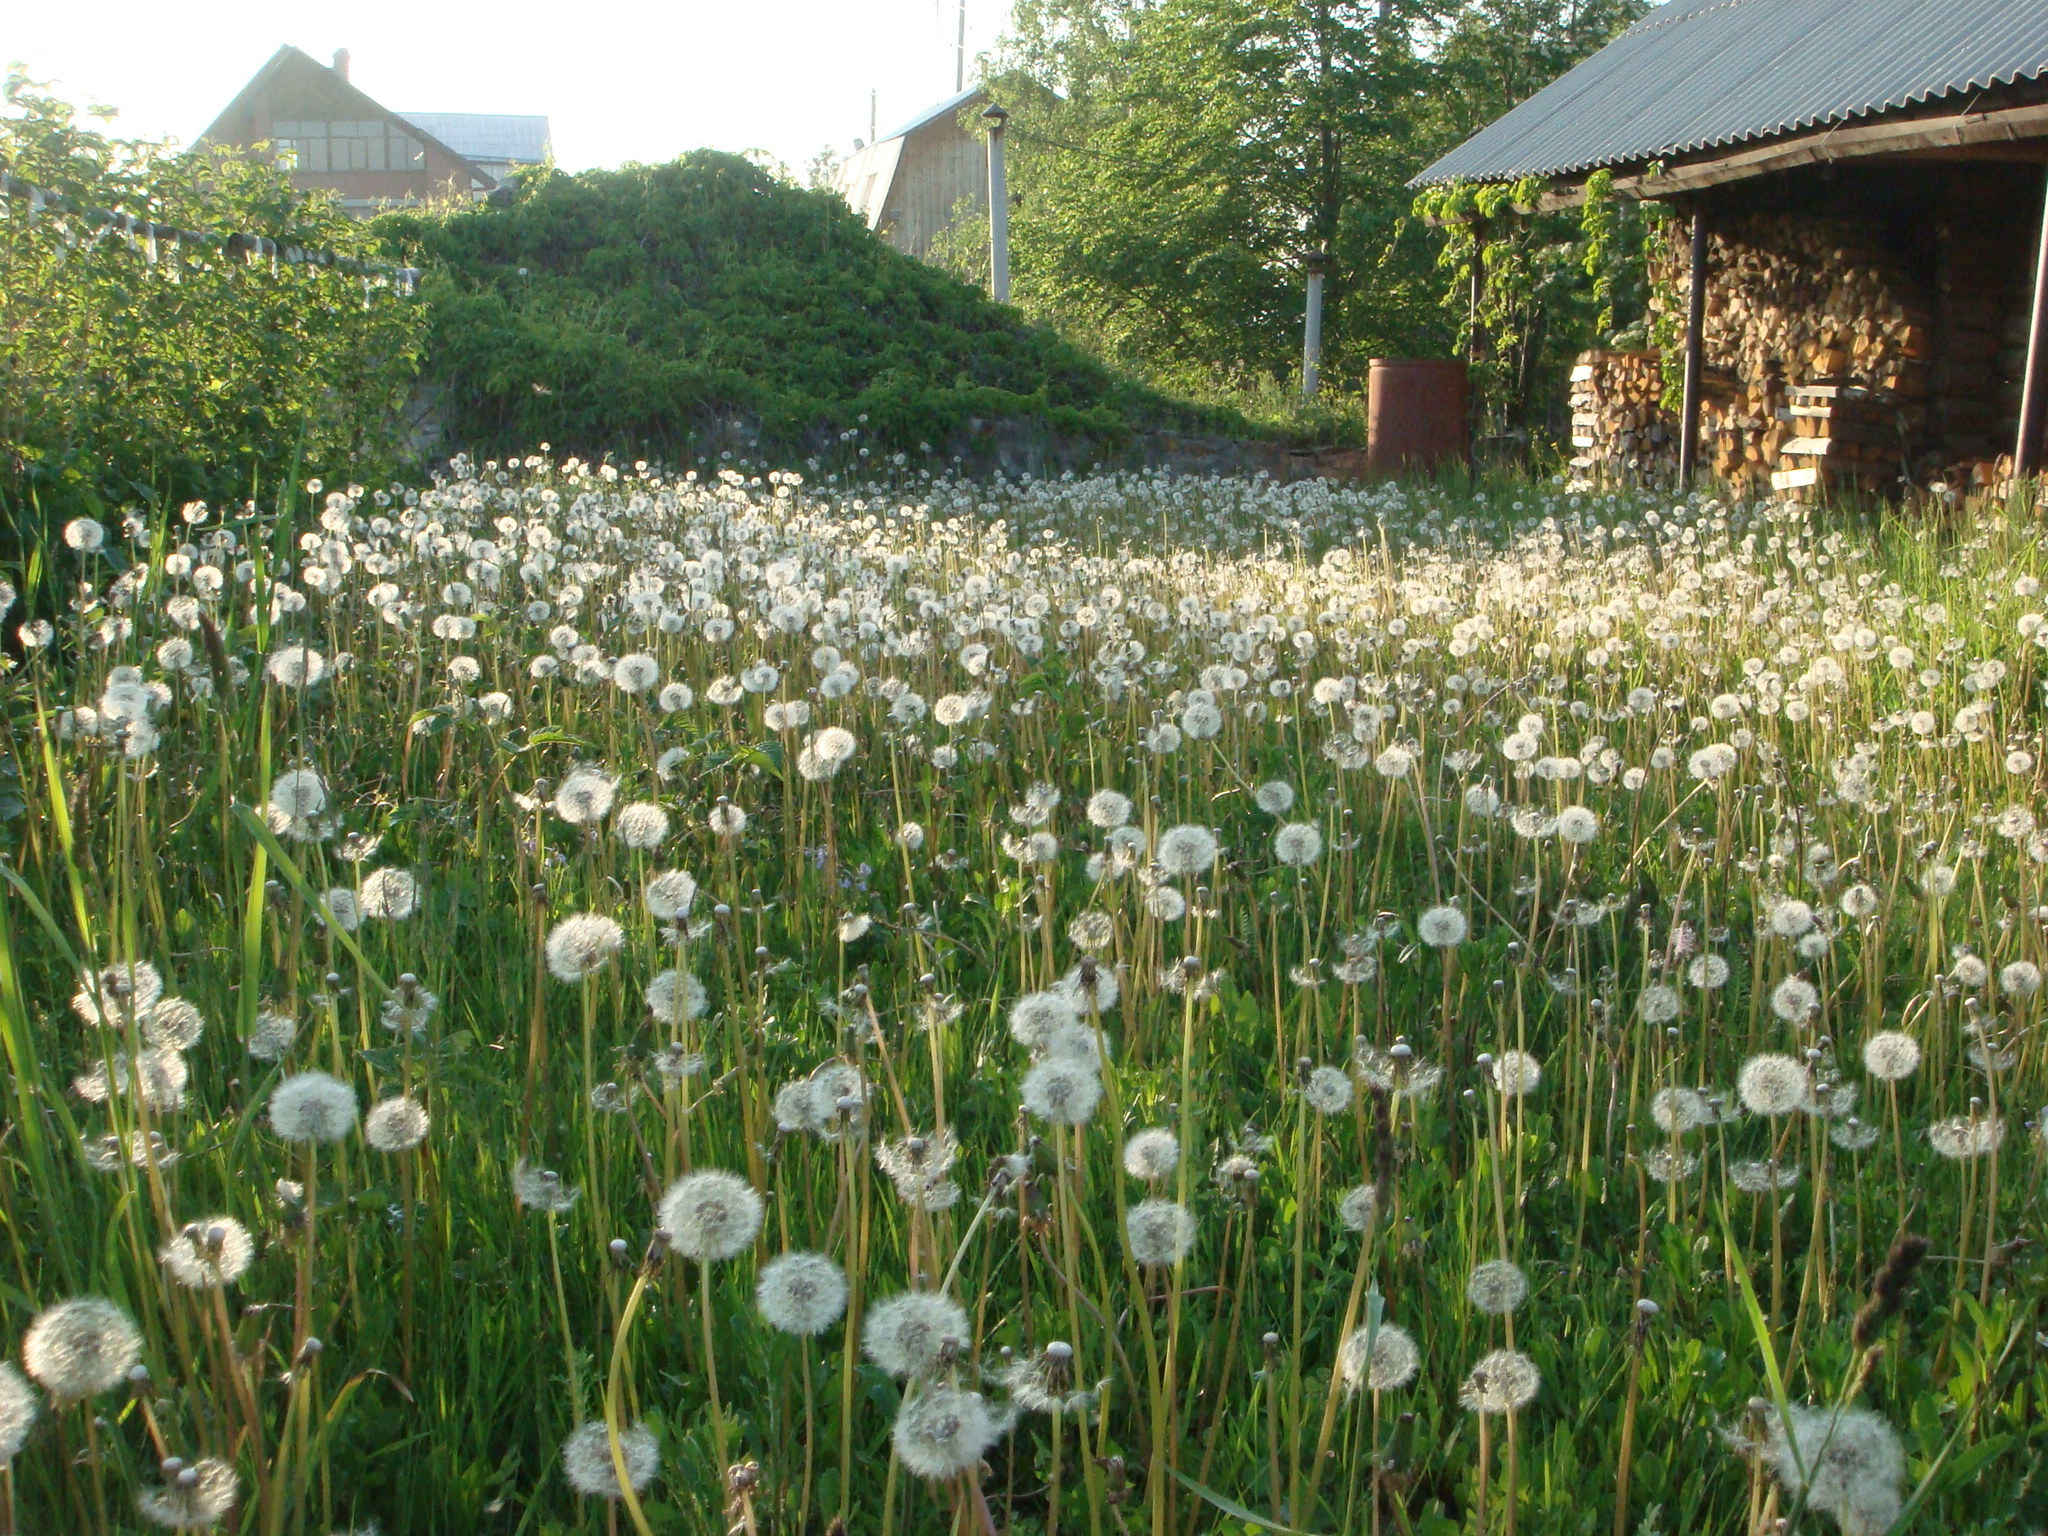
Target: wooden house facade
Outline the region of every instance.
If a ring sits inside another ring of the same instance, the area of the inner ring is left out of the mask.
[[[366,216],[389,208],[488,195],[517,165],[539,163],[549,153],[546,117],[477,118],[469,114],[438,114],[430,126],[384,107],[350,82],[348,51],[338,51],[331,67],[288,45],[280,48],[201,135],[200,146],[227,146],[250,151],[265,149],[289,170],[296,188],[330,190],[348,210]],[[466,153],[449,142],[480,122],[486,126],[476,135],[488,158],[480,158],[474,142]]]

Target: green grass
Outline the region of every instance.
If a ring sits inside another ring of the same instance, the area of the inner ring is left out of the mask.
[[[233,1464],[244,1532],[770,1531],[1167,1533],[1738,1532],[1763,1515],[1836,1530],[1832,1484],[1800,1490],[1732,1446],[1800,1404],[1873,1409],[1897,1434],[1903,1469],[1857,1484],[1899,1533],[2040,1530],[2043,1100],[2039,1002],[2006,967],[2042,963],[2041,729],[2034,629],[2044,556],[2031,512],[1991,506],[1936,523],[1573,493],[1549,483],[1351,488],[1147,477],[816,492],[788,477],[676,481],[540,466],[472,471],[420,491],[320,493],[255,517],[112,531],[105,553],[52,550],[49,581],[90,594],[6,677],[0,928],[0,1340],[67,1296],[107,1296],[137,1320],[149,1381],[43,1410],[0,1489],[20,1530],[132,1530],[162,1454]],[[970,1324],[927,1381],[906,1386],[863,1357],[844,1320],[808,1342],[770,1329],[752,1302],[759,1266],[787,1248],[825,1251],[850,1271],[860,1314],[902,1289],[947,1290]],[[1010,1007],[1077,968],[1079,915],[1105,914],[1102,1105],[1078,1128],[1028,1113]],[[140,962],[204,1014],[180,1105],[80,1096],[155,1017],[74,1013],[81,968]],[[899,1410],[950,1385],[1007,1406],[1055,1340],[1074,1350],[1064,1411],[1024,1413],[962,1476],[927,1481],[891,1453]],[[284,1143],[266,1113],[280,1081],[315,1068],[346,1080],[362,1106],[409,1093],[433,1121],[416,1152]],[[759,1239],[707,1266],[653,1246],[655,1198],[685,1169],[729,1168],[766,1197]],[[578,1498],[558,1460],[572,1426],[604,1415],[658,1435],[661,1471],[632,1504]],[[257,1257],[222,1299],[174,1283],[157,1249],[218,1214],[249,1228]],[[1180,876],[1118,864],[1089,797],[1124,793],[1152,850],[1177,825],[1214,828],[1221,856]],[[778,1128],[778,1091],[833,1059],[867,1085],[863,1124],[835,1140]],[[1742,1063],[1782,1051],[1856,1113],[1734,1114]],[[1331,1383],[1346,1330],[1389,1325],[1414,1337],[1413,1383],[1352,1397]],[[957,1140],[956,1203],[915,1210],[873,1153],[943,1131]],[[1127,1210],[1147,1196],[1184,1203],[1196,1235],[1183,1263],[1141,1268],[1126,1243]],[[622,947],[584,983],[549,976],[548,933],[579,912],[619,921]],[[1526,1355],[1542,1384],[1512,1415],[1460,1406],[1473,1364],[1504,1346]],[[417,876],[417,911],[347,932],[324,921],[379,868]],[[1874,1332],[1852,1322],[1902,1229],[1932,1245]],[[617,775],[617,808],[584,829],[549,804],[579,763]],[[262,811],[285,772],[304,767],[327,788],[316,826],[271,828]],[[652,873],[679,867],[701,885],[687,924],[667,935],[639,898]],[[1124,1142],[1143,1127],[1174,1129],[1184,1155],[1152,1188],[1122,1172]],[[1528,1300],[1502,1317],[1466,1299],[1474,1266],[1505,1258],[1527,1275]],[[707,990],[701,1017],[652,1018],[646,984],[681,963]],[[1924,1059],[1893,1093],[1864,1070],[1866,1039],[1905,1030]],[[1716,1092],[1724,1122],[1661,1132],[1660,1089]],[[514,1198],[522,1159],[582,1192],[556,1217]],[[80,1142],[155,1129],[162,1151],[99,1171]],[[804,750],[829,725],[857,742],[836,777],[807,777]],[[1989,1156],[1939,1156],[1955,1118],[2004,1127]],[[275,682],[265,664],[301,644],[330,664],[310,688]],[[657,849],[624,845],[621,808],[654,803],[670,821]],[[1447,903],[1470,920],[1465,943],[1431,949],[1417,919]],[[1481,1056],[1537,1059],[1534,1089],[1503,1095]],[[1818,988],[1817,1017],[1781,1019],[1772,995],[1792,975]],[[1318,856],[1283,865],[1273,835],[1289,821],[1318,828]],[[1355,1090],[1329,1115],[1300,1090],[1325,1065]],[[1773,1153],[1800,1178],[1775,1199],[1742,1191]],[[282,1061],[247,1050],[274,1015],[299,1024]],[[1734,768],[1702,783],[1687,765],[1710,742],[1734,746]],[[1582,846],[1543,824],[1575,804],[1599,819]],[[660,681],[627,693],[610,664],[644,653]],[[1376,1184],[1375,1220],[1350,1231],[1339,1199]],[[156,740],[69,711],[144,711]],[[725,683],[765,660],[778,677],[727,705]],[[1773,932],[1809,902],[1824,946]],[[1700,953],[1727,960],[1723,987],[1686,979]],[[711,829],[720,797],[749,812],[735,836]],[[118,666],[167,691],[144,707]]]

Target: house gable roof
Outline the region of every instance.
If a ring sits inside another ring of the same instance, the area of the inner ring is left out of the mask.
[[[451,158],[460,162],[484,190],[496,188],[497,180],[477,166],[469,156],[451,147],[435,134],[376,101],[333,70],[290,44],[282,45],[203,132],[195,145],[236,141],[236,123],[248,117],[256,101],[277,78],[317,70],[317,76],[303,76],[309,84],[334,94],[363,115],[392,121]]]
[[[1648,162],[1819,128],[2048,76],[2048,0],[1671,0],[1630,27],[1617,39],[1429,167],[1411,185],[1574,176],[1602,167]]]

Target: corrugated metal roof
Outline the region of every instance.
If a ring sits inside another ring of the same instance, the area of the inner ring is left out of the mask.
[[[420,113],[409,112],[398,114],[464,157],[474,161],[540,165],[547,157],[550,149],[550,125],[548,116],[430,112]]]
[[[2038,78],[2048,71],[2048,0],[1672,0],[1627,29],[1620,37],[1431,166],[1412,185],[1570,175],[1604,166],[1659,159],[1854,119],[1940,98]]]

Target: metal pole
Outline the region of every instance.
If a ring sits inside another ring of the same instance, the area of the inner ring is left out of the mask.
[[[2040,470],[2043,440],[2044,414],[2048,414],[2048,379],[2043,378],[2044,362],[2048,362],[2048,194],[2044,194],[2043,230],[2037,265],[2019,425],[2014,457],[2015,478],[2033,475]]]
[[[1322,319],[1324,280],[1328,257],[1326,252],[1319,249],[1307,252],[1304,257],[1306,273],[1306,302],[1303,357],[1302,393],[1304,400],[1313,400],[1319,389],[1322,348]]]
[[[956,49],[956,95],[964,90],[964,66],[965,62],[967,10],[966,0],[959,0]]]
[[[988,149],[989,210],[991,253],[991,293],[996,302],[1008,302],[1010,297],[1008,237],[1008,204],[1004,158],[1004,132],[1009,114],[998,105],[993,104],[981,115],[989,124]]]
[[[1689,287],[1679,447],[1679,489],[1689,489],[1695,478],[1700,420],[1701,378],[1707,259],[1707,231],[1703,208],[1695,206],[1691,227]]]

